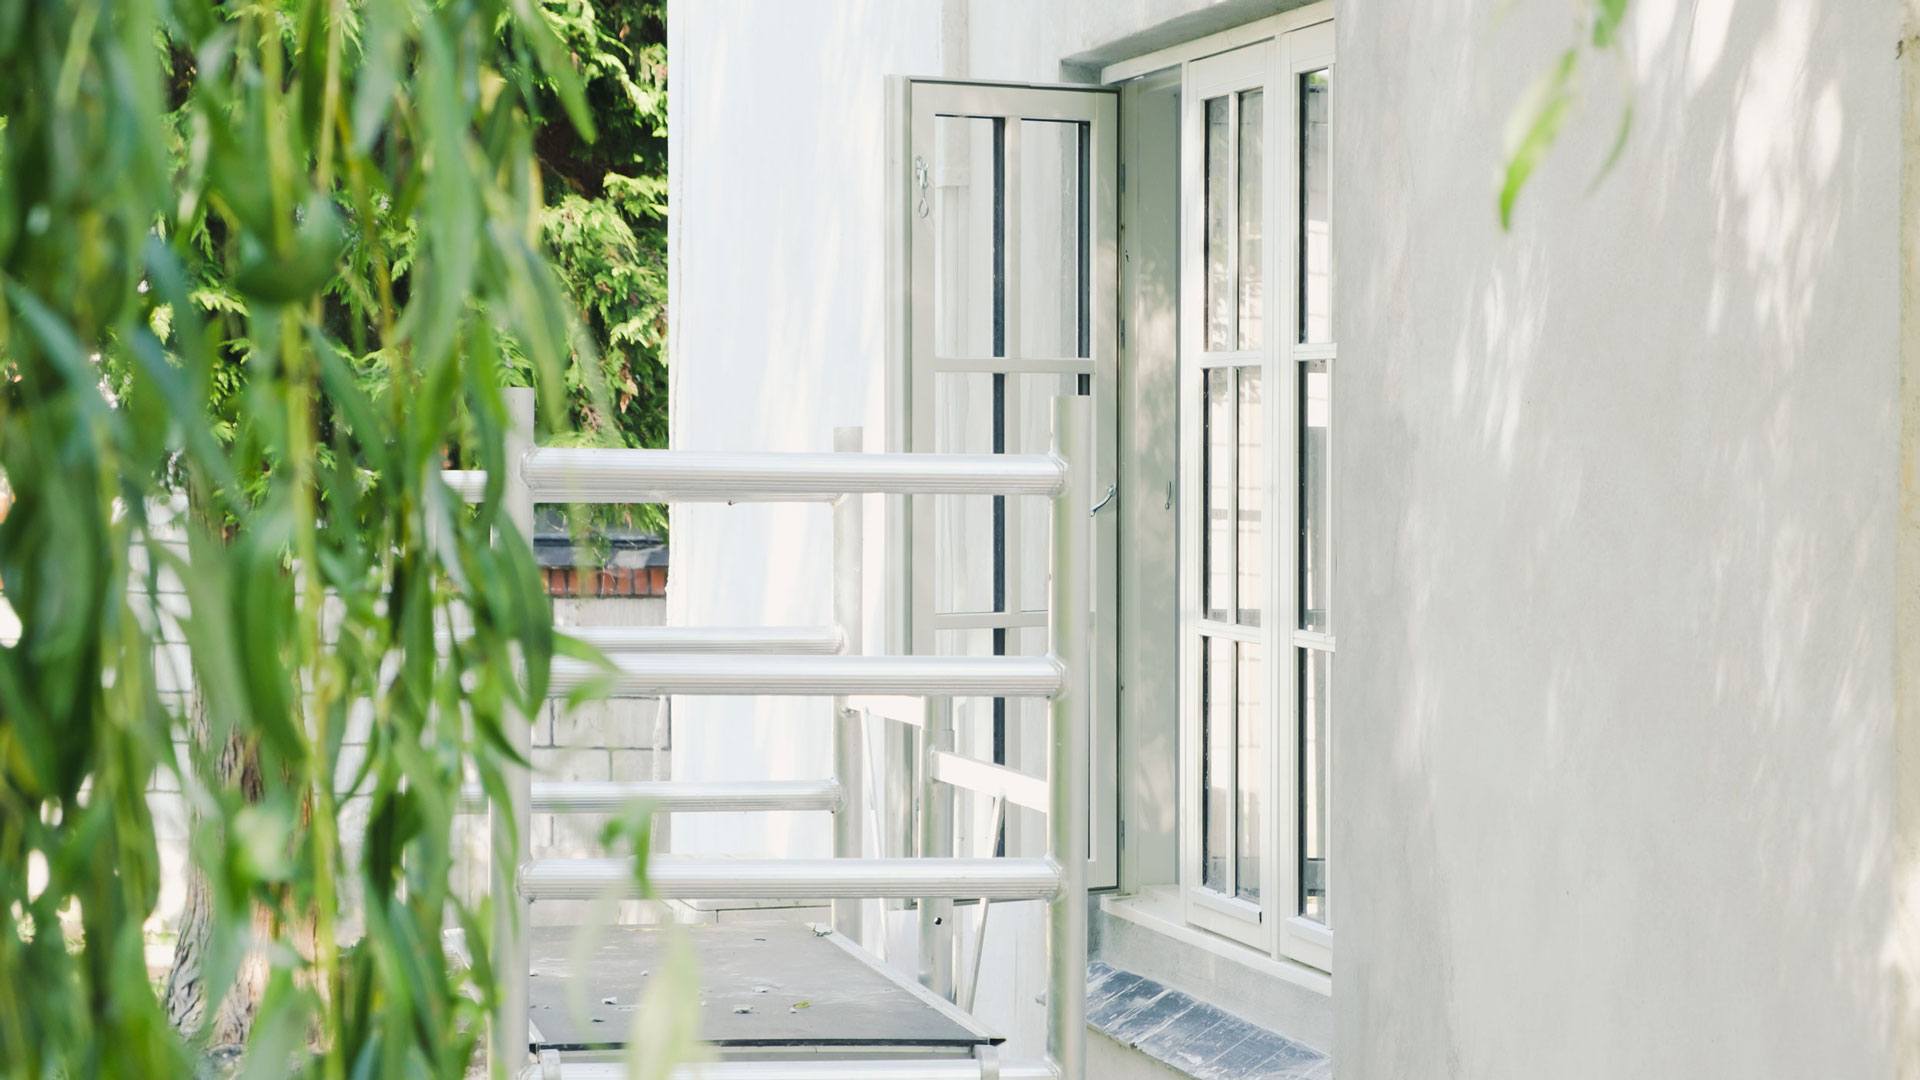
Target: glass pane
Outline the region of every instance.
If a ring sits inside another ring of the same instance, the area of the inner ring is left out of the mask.
[[[1312,360],[1299,364],[1300,494],[1300,612],[1300,628],[1324,633],[1330,626],[1328,615],[1330,512],[1328,502],[1330,407],[1330,372],[1326,360]]]
[[[1239,624],[1259,626],[1264,601],[1266,552],[1263,516],[1265,488],[1265,451],[1260,369],[1252,367],[1238,368],[1237,427],[1237,554],[1237,614]]]
[[[1237,861],[1236,896],[1257,903],[1261,890],[1262,817],[1267,762],[1264,751],[1264,675],[1260,647],[1242,642],[1238,647],[1236,699],[1238,810],[1236,845]]]
[[[1005,708],[1000,699],[970,697],[948,699],[954,726],[954,750],[961,755],[979,760],[992,760],[996,734],[996,713]],[[967,792],[957,792],[955,807],[958,837],[965,846],[955,849],[966,855],[987,856],[992,854],[991,846],[985,836],[988,826],[987,799],[969,797]],[[963,629],[934,631],[935,655],[980,657],[994,655],[994,634],[990,629]]]
[[[979,612],[996,610],[997,547],[1002,541],[1003,530],[996,518],[996,499],[991,496],[933,496],[934,538],[934,606],[939,612]],[[986,453],[995,449],[995,417],[1001,385],[994,375],[941,373],[935,376],[934,449],[938,452]]]
[[[1007,729],[1005,735],[1006,764],[1034,776],[1046,776],[1048,772],[1050,704],[1046,699],[1016,698],[1006,699]],[[1010,856],[1041,856],[1046,850],[1045,814],[1009,806],[1004,854]],[[1008,630],[1006,637],[1008,654],[1043,657],[1049,651],[1049,635],[1045,627]],[[1023,500],[1045,505],[1046,499]]]
[[[1330,162],[1329,158],[1331,73],[1323,70],[1302,75],[1300,81],[1300,172],[1301,176],[1300,296],[1300,341],[1311,343],[1331,342]]]
[[[993,730],[994,698],[951,698],[950,700],[955,722],[955,748],[958,752],[983,760],[991,760]],[[936,655],[982,657],[994,655],[993,632],[987,629],[970,628],[961,630],[938,630],[934,632],[934,647]]]
[[[934,341],[937,354],[952,357],[981,357],[1001,354],[999,329],[1004,297],[1003,160],[1000,119],[940,116],[935,119],[934,160],[932,167],[934,253]]]
[[[1202,722],[1202,885],[1223,893],[1230,890],[1229,852],[1233,850],[1232,758],[1234,731],[1234,642],[1201,637],[1201,658],[1203,683]]]
[[[1044,611],[1048,604],[1048,579],[1050,563],[1051,504],[1046,497],[1021,497],[1008,500],[1009,513],[1016,518],[1019,528],[1019,550],[1009,554],[1020,565],[1019,595],[1014,598],[1019,611]],[[1052,417],[1055,397],[1074,394],[1077,380],[1073,375],[1009,375],[1008,380],[1016,386],[1019,397],[1017,408],[1010,413],[1008,453],[1047,453],[1051,445]]]
[[[1231,234],[1230,199],[1232,181],[1230,154],[1232,134],[1229,117],[1230,98],[1220,97],[1205,102],[1205,193],[1203,233],[1205,276],[1204,321],[1205,348],[1210,351],[1232,349],[1232,318],[1233,290],[1230,255]]]
[[[1241,93],[1238,132],[1239,143],[1237,188],[1238,198],[1238,349],[1258,349],[1261,344],[1264,297],[1262,272],[1263,204],[1263,92],[1255,90]]]
[[[1203,443],[1203,549],[1204,609],[1209,620],[1231,621],[1233,610],[1232,514],[1233,422],[1233,371],[1224,367],[1204,371],[1205,397]]]
[[[1301,880],[1300,911],[1305,916],[1325,923],[1327,903],[1326,885],[1328,684],[1330,653],[1303,648],[1299,660],[1301,736],[1300,757],[1300,822]]]
[[[1087,329],[1088,303],[1085,231],[1089,224],[1084,199],[1085,184],[1084,157],[1085,125],[1075,122],[1023,120],[1020,124],[1018,219],[1018,326],[1014,355],[1033,359],[1089,356]]]

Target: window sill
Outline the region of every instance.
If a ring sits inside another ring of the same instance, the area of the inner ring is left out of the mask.
[[[1143,976],[1096,961],[1089,966],[1088,1026],[1118,1046],[1151,1059],[1175,1074],[1195,1080],[1233,1080],[1256,1076],[1284,1080],[1332,1080],[1332,1062],[1325,1054]]]
[[[1094,957],[1229,1011],[1255,1024],[1313,1048],[1325,1050],[1332,1046],[1332,978],[1326,973],[1286,959],[1274,957],[1188,925],[1183,918],[1179,894],[1173,886],[1146,889],[1134,896],[1103,896],[1094,919]]]
[[[1191,926],[1184,921],[1177,889],[1171,886],[1150,887],[1135,895],[1102,897],[1101,908],[1107,914],[1173,939],[1183,945],[1195,947],[1256,972],[1322,995],[1331,995],[1332,979],[1326,972],[1286,959],[1278,958]]]

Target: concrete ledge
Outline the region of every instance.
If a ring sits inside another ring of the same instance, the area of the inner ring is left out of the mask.
[[[1106,896],[1091,920],[1093,943],[1092,958],[1140,975],[1205,1002],[1222,1006],[1254,1024],[1323,1051],[1330,1049],[1334,1038],[1329,974],[1284,959],[1272,957],[1185,924],[1177,891],[1151,888],[1131,897]]]
[[[1256,1077],[1278,1080],[1332,1080],[1332,1063],[1324,1054],[1140,975],[1097,961],[1088,966],[1088,1021],[1092,1030],[1193,1080],[1245,1080]]]

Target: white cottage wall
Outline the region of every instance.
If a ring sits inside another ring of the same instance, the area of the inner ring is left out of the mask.
[[[940,8],[934,0],[853,0],[834,4],[722,2],[669,5],[670,103],[672,440],[682,449],[828,450],[835,426],[865,426],[871,449],[882,448],[885,335],[882,190],[886,74],[940,70]],[[823,506],[686,506],[673,513],[676,561],[669,587],[669,622],[679,624],[825,624],[830,616],[830,520]],[[673,710],[676,779],[816,778],[831,767],[827,702],[681,698]],[[827,824],[816,815],[691,815],[676,823],[674,847],[681,851],[818,856],[829,852]],[[877,549],[880,513],[874,512],[866,580],[882,581]],[[876,601],[866,641],[882,642]]]
[[[1530,81],[1578,38],[1565,6],[1477,0],[1338,0],[1336,511],[1339,560],[1332,794],[1337,1069],[1342,1077],[1890,1076],[1892,1065],[1893,630],[1900,138],[1897,0],[1635,0],[1624,61],[1588,63],[1582,103],[1505,234],[1493,216],[1502,131]],[[876,449],[884,432],[884,76],[897,73],[1049,82],[1294,5],[1190,0],[851,0],[831,5],[711,0],[673,6],[673,439],[684,448],[826,449],[834,426],[864,424]],[[819,622],[829,613],[827,513],[817,508],[684,507],[675,513],[670,622]],[[825,703],[681,701],[674,711],[676,777],[819,776],[828,766]],[[679,850],[824,854],[825,823],[798,819],[683,818],[673,837]],[[1624,156],[1593,185],[1629,91],[1637,117]],[[881,582],[880,514],[869,512],[868,582]],[[883,642],[878,598],[870,594],[866,640]]]
[[[1338,13],[1336,489],[1339,567],[1333,773],[1336,1063],[1342,1078],[1885,1077],[1892,1075],[1890,848],[1900,140],[1899,4],[1880,0],[1634,0],[1624,64],[1592,63],[1582,104],[1503,235],[1492,213],[1501,128],[1530,80],[1576,39],[1564,4],[1342,0]],[[1631,91],[1635,123],[1620,163],[1590,191],[1624,101]]]

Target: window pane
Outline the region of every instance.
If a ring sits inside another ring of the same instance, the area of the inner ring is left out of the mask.
[[[1084,235],[1088,220],[1084,198],[1086,124],[1022,119],[1019,123],[1018,268],[1018,326],[1013,355],[1035,358],[1079,357],[1088,355],[1087,247]]]
[[[1229,116],[1230,98],[1220,97],[1205,102],[1205,194],[1203,235],[1205,275],[1204,321],[1205,348],[1210,351],[1231,349],[1232,345],[1232,318],[1233,288],[1230,267],[1231,222],[1230,218],[1231,168],[1230,154],[1232,134]]]
[[[1203,493],[1203,565],[1204,609],[1208,619],[1230,622],[1233,616],[1232,499],[1234,381],[1232,368],[1217,368],[1204,371]]]
[[[1263,190],[1263,92],[1255,90],[1240,93],[1238,176],[1237,180],[1239,261],[1238,266],[1238,349],[1258,349],[1261,344],[1264,295],[1262,286]]]
[[[1331,523],[1328,502],[1330,407],[1330,372],[1326,360],[1313,360],[1299,364],[1300,494],[1299,587],[1301,629],[1324,632],[1328,630],[1328,537]]]
[[[1301,206],[1300,265],[1300,341],[1311,343],[1331,342],[1330,163],[1329,159],[1331,72],[1323,70],[1302,75],[1300,81],[1300,141]]]
[[[1301,734],[1300,745],[1300,851],[1301,913],[1311,919],[1326,922],[1327,900],[1326,886],[1328,682],[1330,654],[1319,650],[1301,649],[1299,664]]]
[[[1265,588],[1264,574],[1267,555],[1263,520],[1265,485],[1264,423],[1261,392],[1261,372],[1257,367],[1238,368],[1237,430],[1237,514],[1237,622],[1253,627],[1260,624]]]
[[[1020,565],[1019,595],[1013,598],[1019,610],[1044,612],[1048,605],[1051,515],[1050,501],[1044,498],[1020,497],[1006,500],[1007,512],[1019,527],[1019,551],[1009,551],[1009,558]],[[1073,375],[1007,375],[1008,384],[1017,385],[1019,407],[1010,414],[1008,453],[1043,454],[1050,452],[1054,397],[1074,395],[1077,381]]]
[[[1002,138],[1003,121],[989,118],[940,116],[935,119],[934,160],[932,164],[934,255],[934,339],[936,352],[941,356],[976,357],[998,355],[1001,351],[1000,331],[1004,297],[1004,199]]]
[[[1232,759],[1234,731],[1234,644],[1230,641],[1201,637],[1201,656],[1203,687],[1202,716],[1202,884],[1221,893],[1230,890],[1229,854],[1233,849]]]
[[[995,610],[1005,531],[993,496],[933,496],[934,606],[940,612],[982,612]],[[934,450],[943,453],[990,453],[996,448],[995,433],[1004,384],[990,373],[937,373],[935,377]]]
[[[1236,896],[1258,902],[1261,890],[1262,817],[1267,766],[1264,749],[1264,667],[1259,646],[1242,642],[1237,648],[1236,728],[1238,799]]]

